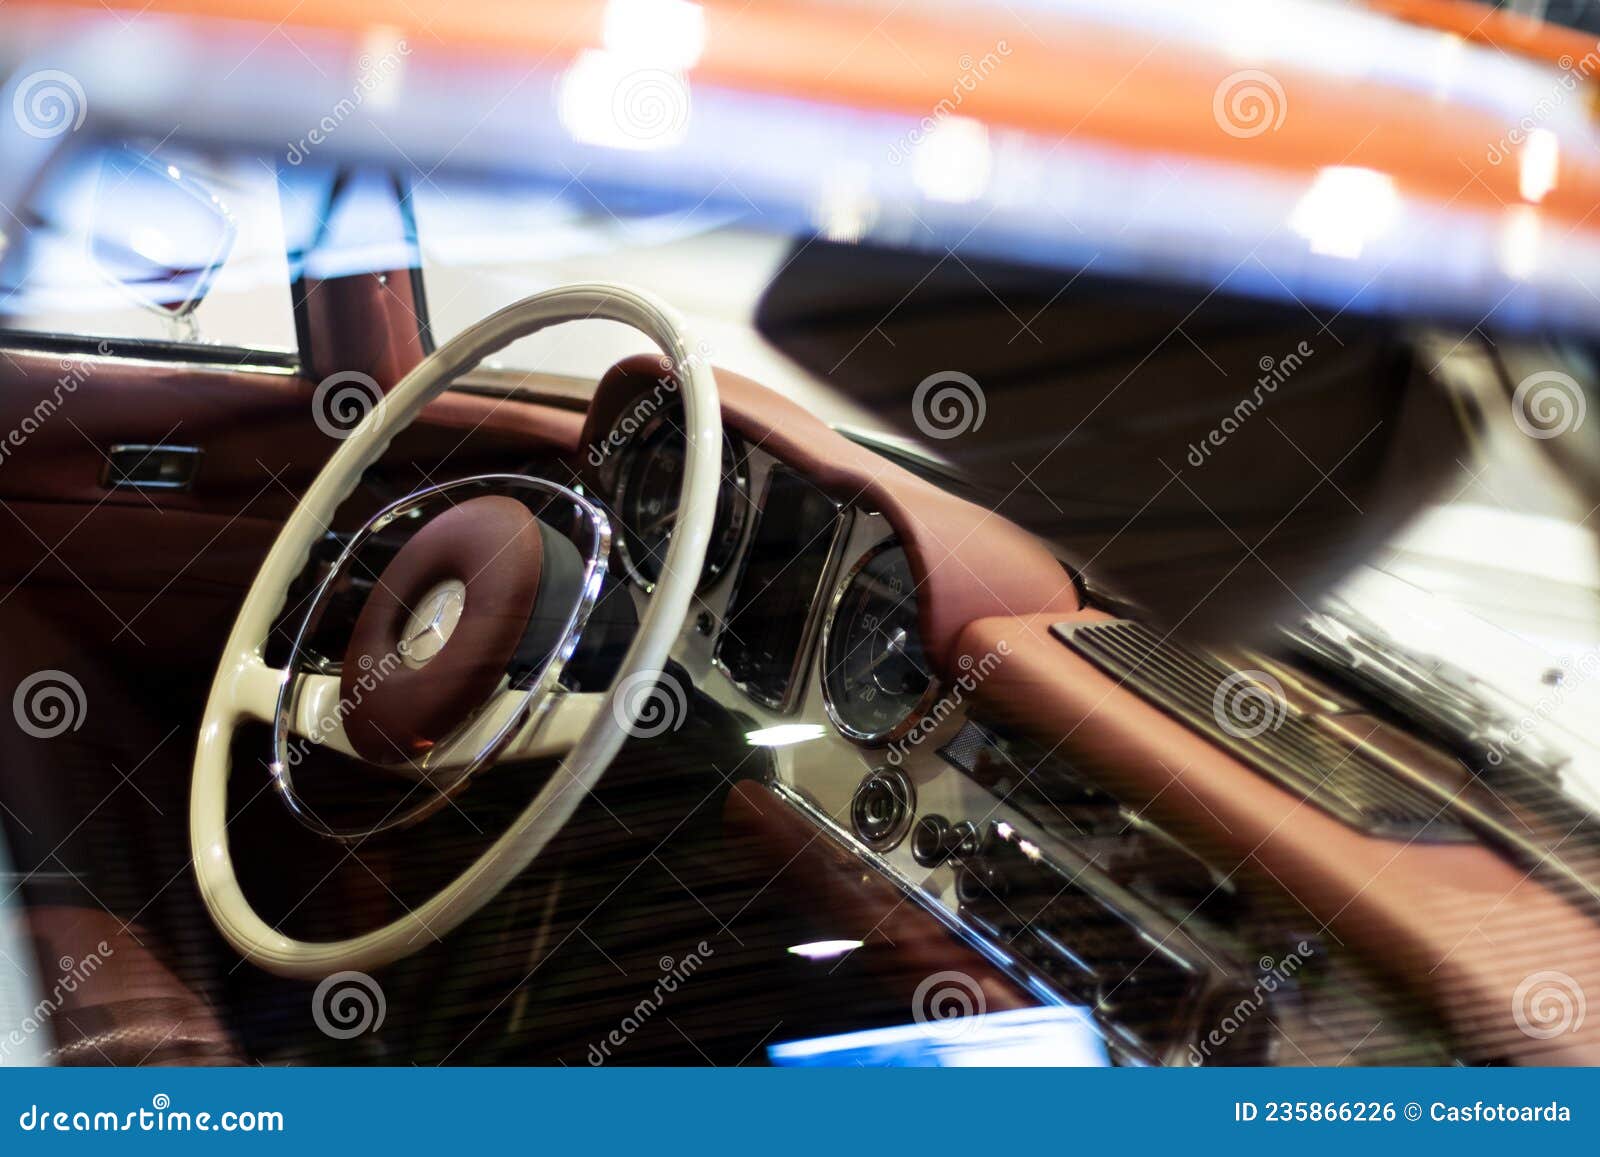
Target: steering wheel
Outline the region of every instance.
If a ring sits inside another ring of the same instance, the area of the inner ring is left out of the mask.
[[[413,953],[457,927],[521,873],[566,823],[655,701],[651,696],[688,612],[711,536],[720,479],[722,432],[715,378],[675,310],[642,291],[592,282],[539,293],[491,315],[437,349],[382,398],[337,449],[291,513],[248,590],[219,664],[204,712],[191,785],[190,840],[201,896],[220,932],[239,953],[273,974],[304,978],[377,968]],[[577,694],[560,685],[561,668],[578,642],[604,577],[612,533],[604,515],[580,494],[543,479],[490,475],[419,491],[368,520],[345,555],[382,527],[440,504],[450,508],[422,526],[381,574],[359,617],[339,675],[301,671],[296,660],[339,568],[336,564],[304,619],[285,669],[266,666],[263,647],[298,575],[344,499],[399,433],[457,377],[512,341],[559,323],[593,318],[626,323],[655,341],[680,386],[688,436],[676,524],[651,601],[606,693]],[[443,804],[475,772],[504,757],[561,756],[560,766],[507,830],[454,880],[417,907],[377,930],[337,941],[303,942],[274,929],[256,913],[238,885],[227,836],[227,804],[233,734],[245,719],[274,724],[273,784],[296,816],[326,836],[351,841],[415,821]],[[308,745],[326,745],[411,776],[422,802],[361,833],[324,825],[294,792],[291,767]],[[582,556],[522,501],[500,494],[455,501],[473,490],[533,494],[539,508],[567,504],[588,535]],[[529,616],[554,624],[540,663],[517,680],[505,675],[506,660],[524,638]]]

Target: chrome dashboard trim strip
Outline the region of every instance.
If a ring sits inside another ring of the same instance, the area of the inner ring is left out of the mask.
[[[728,629],[728,609],[736,606],[755,541],[767,512],[767,503],[774,477],[781,473],[789,474],[808,485],[814,485],[796,470],[776,460],[767,473],[758,507],[747,528],[738,566],[712,646],[712,663],[740,693],[756,703],[781,714],[789,714],[794,710],[804,689],[805,676],[820,633],[826,595],[835,581],[854,520],[854,509],[829,497],[835,511],[834,529],[820,577],[811,595],[807,618],[796,647],[796,655],[787,676],[784,694],[775,700],[757,693],[733,674],[721,657],[722,636]]]

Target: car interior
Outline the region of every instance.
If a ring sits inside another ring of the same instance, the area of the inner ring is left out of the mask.
[[[61,152],[30,203],[28,240],[0,266],[0,522],[11,525],[1,584],[0,812],[7,893],[51,1003],[43,1059],[60,1065],[768,1065],[825,1063],[914,1047],[996,1058],[1041,1039],[1098,1065],[1597,1064],[1597,1026],[1531,1033],[1517,1003],[1540,976],[1600,990],[1598,843],[1582,758],[1511,737],[1519,709],[1379,621],[1377,591],[1417,623],[1418,519],[1447,517],[1515,473],[1508,397],[1531,359],[1592,379],[1588,347],[1138,279],[766,228],[720,211],[679,219],[602,190],[456,182],[329,161],[264,171],[253,156],[135,139],[82,141]],[[481,272],[512,216],[537,205],[544,247]],[[184,223],[177,249],[140,235],[152,197]],[[1551,688],[1580,686],[1590,672],[1568,655],[1535,671]],[[1513,569],[1513,539],[1474,547]],[[1463,579],[1437,583],[1460,606],[1479,590]]]

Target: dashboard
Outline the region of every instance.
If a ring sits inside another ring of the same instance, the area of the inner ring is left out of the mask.
[[[1047,568],[1014,537],[930,567],[924,534],[943,496],[909,513],[901,498],[929,485],[828,430],[832,445],[817,453],[815,430],[787,437],[727,418],[724,477],[712,543],[693,608],[671,655],[697,689],[733,715],[772,770],[768,786],[826,835],[933,915],[1040,1003],[1088,1008],[1120,1064],[1290,1063],[1281,1035],[1288,1032],[1298,1055],[1326,1063],[1378,1055],[1426,1064],[1449,1059],[1432,1036],[1402,1031],[1385,998],[1318,928],[1241,888],[1153,822],[1096,787],[1069,762],[983,713],[981,686],[1009,661],[1004,640],[980,656],[955,651],[951,621],[1017,610],[1015,588],[1003,595],[988,585],[1007,573],[1027,576],[1036,613],[1078,612],[1077,591],[1053,557]],[[617,514],[618,553],[642,611],[670,534],[681,470],[681,427],[670,406],[641,424],[634,418],[644,378],[604,384],[590,417],[589,444],[608,447],[585,481]],[[1314,989],[1273,975],[1271,1000],[1261,997],[1263,969],[1312,956],[1338,983]],[[1253,993],[1271,1011],[1218,1045],[1206,1045],[1207,1032]],[[865,474],[838,476],[845,447],[869,465]],[[991,519],[965,525],[950,511],[963,543]],[[940,612],[977,591],[952,617]]]

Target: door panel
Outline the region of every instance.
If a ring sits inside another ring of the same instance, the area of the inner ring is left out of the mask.
[[[18,351],[0,359],[0,520],[12,547],[0,559],[0,591],[21,587],[77,592],[79,627],[113,650],[149,661],[206,664],[214,660],[231,615],[284,518],[338,443],[319,429],[313,415],[313,384],[293,374]],[[568,452],[576,445],[582,414],[522,402],[454,394],[433,404],[384,459],[384,487],[351,500],[371,506],[421,486],[487,470],[508,470]],[[191,490],[119,490],[106,487],[107,450],[115,444],[193,445],[203,453]]]

